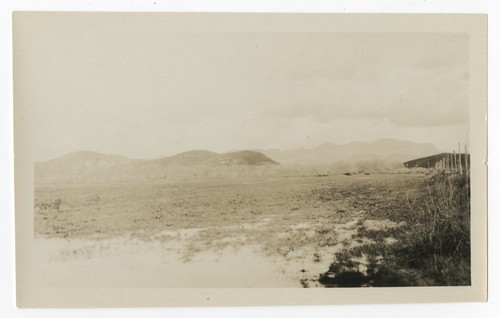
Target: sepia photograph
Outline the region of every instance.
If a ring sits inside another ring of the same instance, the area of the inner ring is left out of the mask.
[[[402,302],[419,301],[406,292],[420,294],[429,289],[434,300],[484,300],[486,296],[486,39],[485,15],[384,15],[282,14],[14,12],[13,21],[14,115],[16,165],[16,213],[18,305],[25,307],[56,307],[125,305],[118,300],[92,299],[83,302],[77,294],[87,290],[98,295],[107,289],[130,291],[167,289],[174,296],[160,301],[130,302],[128,306],[185,304],[192,293],[195,305],[235,304],[288,304],[301,295],[304,303],[399,301],[390,295],[406,295]],[[247,292],[273,296],[266,300],[249,301]],[[237,289],[244,300],[224,296]],[[301,294],[303,289],[314,289],[315,294]],[[332,296],[346,294],[344,300]]]

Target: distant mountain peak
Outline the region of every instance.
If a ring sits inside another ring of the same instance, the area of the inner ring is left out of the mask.
[[[420,156],[432,155],[441,152],[438,148],[430,143],[421,143],[395,139],[384,138],[373,141],[357,141],[343,144],[339,144],[327,142],[311,149],[298,149],[282,151],[278,150],[261,151],[274,160],[284,164],[329,164],[341,161],[353,162],[371,160],[382,160],[396,162],[403,162],[412,158]]]

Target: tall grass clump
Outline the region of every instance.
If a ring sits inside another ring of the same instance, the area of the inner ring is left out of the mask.
[[[345,278],[356,277],[359,286],[465,286],[471,284],[470,273],[471,252],[470,247],[470,178],[468,174],[449,173],[438,171],[425,178],[417,194],[399,198],[398,202],[399,206],[387,206],[386,209],[396,209],[397,213],[388,214],[401,226],[387,230],[367,230],[360,226],[357,233],[358,238],[366,238],[369,243],[345,249],[336,254],[336,261],[332,263],[328,271],[320,275],[319,281],[328,287],[340,287],[357,285]],[[387,237],[393,238],[393,243],[387,243]]]
[[[407,251],[404,265],[421,270],[424,277],[433,281],[437,285],[470,285],[470,175],[450,174],[439,172],[429,178],[425,187],[427,192],[420,200],[416,200],[415,217],[408,221],[412,221],[408,235],[402,238],[399,248],[401,252]]]

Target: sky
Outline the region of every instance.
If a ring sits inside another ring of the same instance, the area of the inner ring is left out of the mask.
[[[204,149],[221,152],[242,149],[276,149],[312,148],[326,142],[341,143],[389,138],[432,143],[445,152],[457,148],[457,142],[467,143],[469,111],[469,73],[468,38],[466,34],[452,33],[222,32],[187,31],[180,26],[178,30],[145,20],[88,19],[81,15],[75,18],[42,18],[14,23],[14,69],[15,103],[29,109],[26,120],[33,130],[36,160],[47,160],[73,151],[90,150],[136,158],[154,158],[194,149]]]

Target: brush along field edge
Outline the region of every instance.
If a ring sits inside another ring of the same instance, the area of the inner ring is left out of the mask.
[[[406,15],[402,14],[314,15],[281,15],[279,20],[272,14],[241,15],[235,20],[228,13],[211,20],[207,13],[209,23],[199,23],[203,29],[243,31],[273,32],[280,31],[325,32],[458,32],[468,34],[470,47],[470,121],[471,189],[472,285],[464,287],[426,287],[404,288],[281,289],[231,289],[196,288],[192,289],[143,288],[34,288],[31,283],[30,270],[34,244],[34,172],[33,147],[30,136],[35,133],[33,127],[29,126],[29,107],[21,102],[23,92],[17,90],[14,82],[15,185],[17,305],[21,307],[118,307],[187,306],[281,305],[381,303],[486,301],[487,265],[487,184],[486,155],[487,151],[486,134],[487,76],[487,15]],[[14,18],[14,78],[29,81],[28,71],[16,63],[16,34],[15,24],[21,21],[22,13],[15,13]]]

